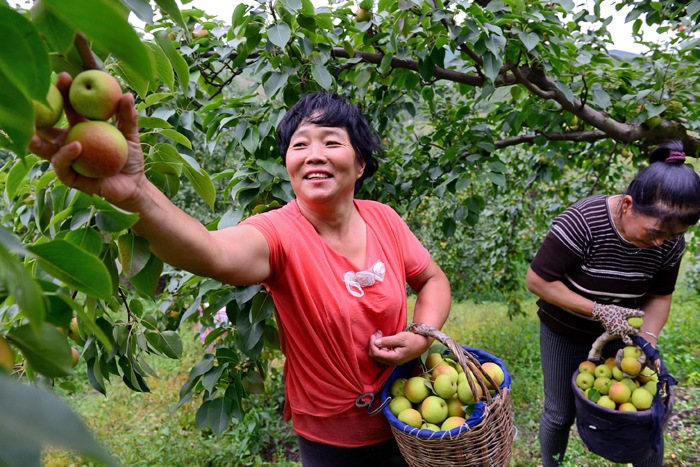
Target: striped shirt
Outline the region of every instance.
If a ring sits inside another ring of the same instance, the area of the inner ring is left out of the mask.
[[[609,195],[599,195],[580,200],[558,216],[531,264],[532,271],[548,282],[561,281],[571,290],[591,300],[605,304],[613,303],[622,307],[633,308],[641,307],[647,294],[668,295],[674,291],[680,263],[685,247],[685,241],[683,235],[672,241],[664,241],[662,245],[639,249],[621,236],[615,225],[608,203]],[[541,299],[537,302],[540,307],[538,314],[542,322],[555,332],[562,334],[583,343],[591,343],[605,330],[595,319],[570,310],[563,309]]]

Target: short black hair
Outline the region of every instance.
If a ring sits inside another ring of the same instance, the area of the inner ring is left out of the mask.
[[[650,157],[650,164],[636,176],[629,186],[626,194],[632,196],[635,211],[648,216],[658,219],[663,226],[670,228],[673,224],[678,223],[688,226],[695,225],[700,218],[700,178],[693,168],[684,164],[684,148],[682,142],[674,140],[659,145],[652,153]]]
[[[302,123],[309,123],[324,127],[344,128],[348,133],[352,145],[360,162],[364,161],[366,165],[362,175],[355,184],[355,195],[359,192],[365,179],[372,177],[378,168],[378,157],[383,153],[378,134],[361,113],[359,107],[353,105],[344,97],[336,93],[322,91],[309,94],[298,101],[284,116],[277,129],[277,142],[283,165],[286,165],[286,154],[293,134]]]

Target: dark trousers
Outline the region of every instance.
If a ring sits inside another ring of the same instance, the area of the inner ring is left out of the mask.
[[[402,456],[395,439],[373,445],[356,448],[345,448],[312,441],[298,435],[302,467],[407,467],[407,464]]]
[[[541,362],[544,379],[544,390],[545,394],[544,409],[540,420],[539,433],[543,467],[558,467],[563,462],[568,443],[570,428],[575,420],[576,412],[574,391],[571,386],[571,377],[578,368],[579,364],[587,359],[591,346],[579,343],[559,334],[554,333],[545,324],[540,325],[540,340]],[[662,439],[661,449],[642,463],[635,463],[634,467],[661,467],[663,463],[663,456],[664,448]],[[622,339],[609,342],[603,350],[603,359],[614,357],[618,349],[625,347]]]

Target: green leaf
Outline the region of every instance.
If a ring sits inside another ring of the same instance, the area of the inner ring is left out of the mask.
[[[126,229],[132,226],[138,221],[139,217],[138,213],[130,213],[111,205],[110,203],[96,195],[92,195],[92,202],[98,211],[96,215],[96,223],[100,230],[111,232],[118,232]]]
[[[21,160],[17,160],[10,170],[7,177],[6,187],[5,187],[7,195],[10,200],[14,200],[20,187],[29,182],[27,175],[29,172],[39,160],[36,156],[30,156]]]
[[[175,48],[166,31],[160,30],[153,33],[157,43],[161,48],[171,63],[177,75],[180,86],[183,92],[187,94],[189,79],[190,79],[189,66],[185,60]]]
[[[532,51],[537,45],[540,41],[539,37],[536,33],[532,32],[528,33],[522,31],[517,34],[523,43],[528,51]]]
[[[172,65],[162,48],[160,48],[157,44],[150,42],[144,42],[144,45],[148,48],[155,68],[156,75],[171,91],[175,92],[174,79],[174,73]]]
[[[284,22],[280,22],[280,23],[272,25],[267,32],[268,39],[276,46],[283,49],[289,40],[291,36],[291,31],[289,26]]]
[[[221,436],[231,422],[232,412],[232,400],[226,397],[220,397],[212,400],[209,405],[208,412],[208,422],[215,434],[219,437]]]
[[[320,65],[311,65],[311,69],[312,75],[318,84],[320,84],[325,90],[330,91],[334,80],[324,65],[318,64]]]
[[[447,218],[443,220],[442,227],[442,231],[445,237],[449,238],[450,237],[454,236],[456,229],[457,226],[455,220],[452,218]]]
[[[111,353],[112,349],[112,340],[106,335],[104,331],[85,310],[85,308],[67,295],[59,293],[46,294],[49,295],[53,295],[59,298],[74,310],[82,323],[90,330],[94,333],[96,338],[104,345],[108,353]]]
[[[277,91],[285,86],[287,82],[288,76],[286,73],[273,72],[267,79],[264,84],[264,91],[267,98],[273,98]]]
[[[3,32],[3,43],[0,49],[0,69],[2,74],[29,99],[33,99],[45,103],[49,89],[51,68],[47,49],[40,35],[31,22],[15,10],[2,8],[0,12],[0,28]]]
[[[29,321],[34,330],[38,332],[44,320],[45,307],[41,289],[28,270],[14,257],[10,253],[12,247],[5,237],[13,237],[0,227],[0,271],[0,284],[4,284],[10,294],[24,315]]]
[[[143,128],[148,129],[158,128],[167,129],[172,128],[172,125],[166,121],[160,118],[154,117],[143,117],[139,116],[138,119],[138,124],[139,128]]]
[[[129,232],[120,236],[117,243],[118,245],[121,265],[124,273],[127,278],[131,278],[138,273],[145,267],[149,260],[151,255],[151,250],[149,242],[143,237],[135,235]]]
[[[504,175],[499,173],[491,172],[487,172],[486,174],[487,178],[493,182],[495,184],[500,186],[505,187],[507,186],[506,179]]]
[[[51,378],[72,375],[72,352],[65,335],[53,326],[49,325],[42,326],[38,335],[32,330],[31,326],[27,324],[10,330],[5,337],[19,348],[22,353],[34,370],[43,375]]]
[[[112,295],[112,287],[111,278],[106,268],[100,259],[64,240],[53,240],[53,241],[28,247],[31,252],[38,258],[40,266],[51,275],[65,283],[70,287],[91,296],[109,301]]]
[[[313,3],[309,0],[301,0],[302,6],[302,14],[306,15],[307,16],[311,16],[315,14],[315,11]]]
[[[134,89],[141,98],[145,97],[148,91],[149,83],[136,71],[128,64],[124,61],[120,61],[114,65],[117,73],[132,89]]]
[[[0,131],[0,148],[7,148],[22,158],[26,155],[28,146],[33,133],[34,117],[33,107],[30,101],[21,90],[13,85],[0,69]]]
[[[163,269],[163,262],[154,255],[151,255],[147,263],[139,273],[129,279],[132,284],[137,290],[147,296],[154,298],[159,279]]]
[[[182,344],[179,335],[174,331],[167,330],[160,333],[159,346],[159,350],[169,357],[173,359],[180,359],[182,355]]]
[[[125,5],[142,21],[149,24],[153,24],[153,9],[150,4],[149,0],[122,0]]]
[[[170,17],[174,19],[177,24],[184,29],[186,29],[187,25],[177,4],[174,0],[155,0],[155,3],[167,13]]]
[[[187,148],[192,149],[192,145],[188,138],[175,130],[169,129],[164,129],[157,132],[173,140],[177,143],[187,147]]]
[[[63,238],[69,242],[93,255],[98,256],[100,255],[102,248],[102,239],[99,233],[93,228],[84,227],[70,232]]]
[[[42,2],[35,2],[31,10],[31,18],[32,22],[39,31],[41,35],[45,37],[54,50],[63,55],[67,55],[73,46],[75,34],[75,30],[66,24],[50,12],[46,10]]]
[[[246,132],[241,142],[243,146],[249,153],[254,154],[258,148],[259,144],[259,130],[255,127],[249,127]]]
[[[216,199],[216,190],[210,176],[204,171],[200,172],[196,170],[189,165],[184,166],[186,176],[192,185],[195,191],[205,200],[209,207],[213,210]]]
[[[150,83],[154,78],[153,67],[147,50],[134,29],[115,7],[102,0],[42,0],[48,10],[70,26],[82,32],[98,45],[129,65],[134,72]]]
[[[22,384],[0,374],[0,449],[2,460],[10,466],[30,466],[21,455],[37,450],[39,463],[41,459],[41,447],[45,445],[56,446],[78,452],[112,467],[118,467],[118,463],[94,439],[77,414],[73,412],[69,406],[46,391],[26,384]]]

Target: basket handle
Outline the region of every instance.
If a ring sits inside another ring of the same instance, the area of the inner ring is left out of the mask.
[[[493,400],[489,390],[484,382],[484,378],[495,388],[499,395],[502,395],[502,390],[495,382],[488,373],[483,370],[478,360],[471,354],[455,343],[453,339],[441,331],[428,325],[421,323],[412,323],[406,330],[425,337],[434,338],[446,346],[457,358],[460,365],[464,371],[471,390],[473,394],[477,395],[476,384],[472,377],[472,374],[476,379],[489,406]]]

